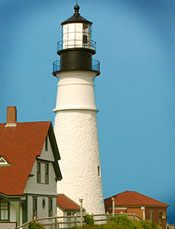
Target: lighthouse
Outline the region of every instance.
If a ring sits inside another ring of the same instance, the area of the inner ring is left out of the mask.
[[[76,4],[74,7],[74,14],[65,21],[61,23],[62,29],[62,40],[57,43],[57,53],[60,57],[60,60],[55,61],[53,64],[53,75],[58,78],[58,85],[56,107],[54,110],[55,114],[56,112],[55,119],[54,129],[61,157],[60,167],[64,178],[59,183],[57,189],[58,193],[63,193],[78,204],[82,201],[84,209],[90,214],[104,214],[104,209],[102,187],[102,183],[100,163],[96,116],[97,111],[95,103],[94,92],[94,80],[96,76],[100,75],[100,62],[92,58],[96,51],[96,44],[92,39],[92,23],[80,15],[79,11],[80,7]]]

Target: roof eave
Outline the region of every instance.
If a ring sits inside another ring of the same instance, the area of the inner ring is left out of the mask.
[[[51,121],[50,123],[50,126],[48,132],[49,138],[51,145],[52,151],[54,156],[54,160],[53,164],[56,176],[56,179],[57,181],[62,179],[62,175],[61,172],[58,162],[58,160],[62,159],[61,158],[59,152],[59,151],[56,140],[52,125]]]
[[[12,194],[14,195],[10,194],[10,195],[4,193],[0,193],[0,196],[6,199],[20,199],[22,195],[23,196],[25,194]]]
[[[138,205],[115,205],[115,207],[165,207],[165,208],[169,206],[169,205],[164,204],[166,205],[150,205],[144,204],[140,204]]]

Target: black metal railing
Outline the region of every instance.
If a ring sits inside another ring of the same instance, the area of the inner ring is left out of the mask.
[[[100,73],[100,61],[96,60],[92,60],[92,64],[91,69],[84,69],[85,71],[88,70],[96,71],[96,72]],[[61,61],[57,60],[53,62],[53,73],[60,72],[58,71],[62,71],[60,64],[60,62]],[[78,69],[73,69],[76,70],[80,70]],[[67,70],[69,70],[68,68]],[[72,70],[71,68],[70,70]]]
[[[81,40],[77,40],[73,39],[75,40],[59,41],[57,43],[57,52],[63,50],[63,49],[74,48],[86,48],[96,51],[96,42],[92,40],[87,42],[88,43],[83,43],[83,41]]]

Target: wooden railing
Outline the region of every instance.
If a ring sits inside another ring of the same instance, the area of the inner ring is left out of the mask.
[[[31,221],[24,223],[24,224],[17,227],[15,228],[18,229],[28,229],[28,226],[30,222],[35,222],[39,223],[44,226],[45,229],[56,229],[60,228],[69,229],[73,227],[74,226],[81,226],[81,222],[84,222],[84,217],[83,215],[81,219],[81,216],[75,214],[74,216],[60,216],[42,218],[34,219]],[[91,216],[93,216],[94,222],[96,224],[104,224],[110,221],[112,215],[110,214],[95,214]],[[135,214],[123,213],[121,213],[126,215],[130,218],[134,220],[140,220]],[[122,214],[120,214],[115,214],[115,216],[118,216]]]

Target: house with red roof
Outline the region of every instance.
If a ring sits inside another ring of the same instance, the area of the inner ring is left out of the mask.
[[[60,222],[65,222],[63,223],[61,228],[68,227],[73,227],[74,225],[75,224],[70,222],[74,222],[73,216],[78,215],[80,215],[80,205],[79,205],[72,200],[70,198],[63,194],[58,194],[57,197],[57,216],[58,216],[62,217],[67,216],[71,218],[64,218],[60,219]],[[82,210],[85,211],[84,207]]]
[[[0,228],[14,228],[13,223],[19,225],[36,217],[38,218],[56,215],[57,193],[57,181],[61,180],[62,177],[58,162],[60,157],[51,121],[41,122],[17,122],[17,114],[16,107],[7,107],[7,122],[0,124]]]
[[[166,221],[167,209],[168,205],[164,203],[144,195],[134,191],[127,191],[123,192],[105,199],[104,198],[105,207],[105,211],[110,213],[114,212],[115,213],[130,213],[134,214],[139,218],[142,220],[149,220],[156,224],[160,225],[163,229],[167,228],[166,227]]]

